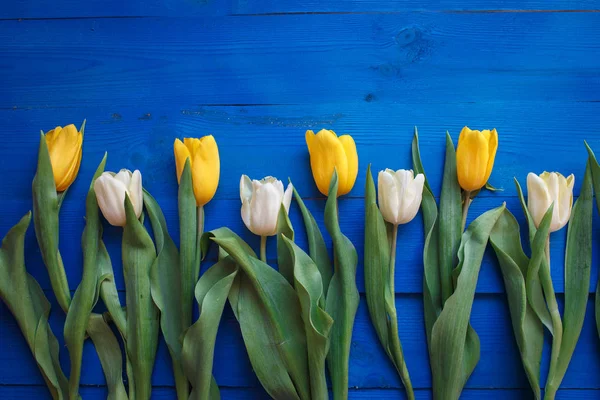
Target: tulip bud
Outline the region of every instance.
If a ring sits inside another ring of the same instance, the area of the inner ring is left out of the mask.
[[[282,204],[289,213],[293,186],[289,183],[284,193],[282,182],[272,177],[266,177],[261,180],[251,180],[247,175],[242,175],[240,182],[240,195],[242,203],[241,214],[244,223],[251,232],[260,236],[274,236],[277,232],[277,223],[279,211]]]
[[[424,183],[424,174],[418,174],[415,178],[412,170],[399,170],[395,172],[389,168],[384,171],[380,171],[378,177],[378,201],[380,210],[384,219],[388,222],[394,225],[405,224],[411,221],[416,215],[419,209],[421,202]]]
[[[78,173],[82,155],[82,148],[83,134],[77,130],[73,124],[63,127],[58,126],[45,134],[45,136],[53,172],[55,184],[57,192],[65,191],[74,181]]]
[[[143,206],[142,177],[140,171],[136,170],[132,173],[128,169],[123,169],[118,173],[104,172],[94,183],[94,189],[97,199],[99,207],[107,221],[114,226],[125,226],[126,222],[126,216],[124,204],[126,195],[128,196],[137,217],[141,216]]]
[[[544,215],[552,204],[554,204],[552,218],[550,228],[550,232],[554,232],[559,230],[567,224],[569,220],[573,203],[573,197],[574,175],[572,174],[566,178],[559,173],[553,172],[544,172],[539,176],[533,173],[529,173],[527,177],[527,187],[528,191],[527,196],[528,203],[527,204],[529,212],[534,222],[536,227],[538,227]]]
[[[491,174],[493,167],[498,144],[498,138],[496,129],[479,131],[477,130],[472,130],[465,126],[460,133],[456,154],[457,172],[459,183],[463,190],[468,191],[474,191],[482,188],[487,182]]]
[[[193,138],[184,138],[183,143],[178,139],[175,140],[174,147],[178,182],[180,181],[186,161],[189,158],[191,166],[192,184],[197,206],[201,207],[208,203],[214,196],[218,186],[220,174],[220,163],[218,147],[213,135],[208,135],[199,139]]]
[[[316,134],[311,130],[307,130],[305,136],[310,156],[310,163],[314,179],[319,191],[327,197],[331,179],[335,167],[338,175],[338,189],[337,196],[341,196],[350,192],[355,182],[358,171],[358,157],[355,143],[353,139],[350,135],[344,135],[339,137],[331,130],[323,129]]]

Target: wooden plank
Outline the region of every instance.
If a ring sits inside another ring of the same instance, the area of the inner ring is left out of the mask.
[[[104,17],[102,18],[160,16],[193,16],[250,15],[292,13],[348,13],[369,12],[374,13],[409,12],[413,11],[420,12],[475,12],[498,11],[510,12],[573,11],[598,9],[598,4],[593,0],[554,0],[550,1],[536,0],[492,0],[469,0],[458,2],[451,0],[427,0],[423,1],[411,0],[347,0],[342,2],[331,0],[324,1],[312,0],[287,0],[283,1],[267,0],[256,1],[238,0],[210,0],[196,1],[176,0],[150,1],[132,0],[126,2],[115,0],[89,0],[84,3],[76,0],[63,0],[59,2],[53,2],[49,0],[18,0],[4,4],[0,11],[0,19],[39,19]]]
[[[481,360],[466,387],[477,389],[507,388],[528,389],[528,384],[522,368],[513,336],[506,301],[502,295],[478,295],[475,300],[471,322],[481,339]],[[358,389],[373,388],[401,388],[401,383],[379,343],[369,319],[366,303],[362,297],[355,324],[350,364],[350,386]],[[416,388],[427,389],[431,384],[424,329],[421,297],[417,295],[400,295],[395,299],[400,315],[399,329],[413,384]],[[215,378],[220,385],[227,387],[259,387],[247,358],[237,323],[228,307],[219,330],[216,348]],[[43,381],[12,317],[5,307],[0,306],[0,385],[42,385]],[[589,304],[583,330],[562,387],[566,389],[600,389],[600,383],[596,378],[600,372],[600,359],[596,356],[600,350],[593,315],[593,299]],[[87,342],[84,351],[84,367],[82,371],[82,385],[103,385],[104,381],[99,362],[91,344]],[[161,338],[153,379],[153,385],[173,387],[169,355]],[[64,317],[56,310],[51,316],[51,324],[60,338]],[[69,355],[61,345],[61,360],[66,369]],[[543,360],[542,383],[545,379],[549,354],[545,354]],[[547,351],[551,343],[546,343]],[[18,364],[21,368],[13,368]]]
[[[526,390],[514,389],[492,389],[486,390],[466,389],[462,391],[461,400],[478,400],[484,398],[491,400],[527,400],[531,399],[531,393]],[[51,399],[45,387],[39,386],[0,386],[0,396],[16,400],[23,399]],[[348,399],[406,399],[405,393],[400,389],[356,389],[350,388]],[[259,389],[249,388],[221,388],[221,399],[226,400],[246,400],[267,399],[265,392]],[[593,389],[578,390],[574,389],[560,389],[557,396],[561,399],[580,399],[591,400],[600,398],[600,391]],[[83,386],[80,392],[87,399],[105,399],[107,395],[105,387],[87,387]],[[153,389],[152,399],[173,399],[176,395],[174,388],[157,387]],[[417,389],[414,396],[419,400],[432,400],[431,390]]]
[[[4,95],[0,99],[0,108],[57,106],[66,107],[156,104],[158,98],[164,103],[209,104],[288,104],[396,102],[418,103],[542,101],[597,101],[600,90],[599,70],[600,13],[419,13],[413,14],[278,15],[261,17],[101,19],[6,21],[0,22],[0,51],[3,55],[2,75],[10,78],[3,82]]]
[[[324,198],[317,190],[312,178],[304,136],[306,130],[333,129],[340,134],[351,134],[356,141],[359,155],[359,174],[355,185],[348,197],[364,196],[365,174],[369,162],[375,172],[387,168],[411,168],[410,148],[415,125],[419,128],[423,162],[430,182],[437,194],[441,185],[445,140],[445,132],[449,131],[456,144],[461,127],[467,124],[474,129],[497,128],[499,135],[499,149],[490,182],[505,191],[495,194],[483,191],[482,196],[515,196],[514,176],[524,185],[528,173],[549,170],[576,174],[575,193],[579,192],[587,154],[582,142],[586,139],[592,148],[600,153],[600,137],[589,127],[600,126],[600,103],[544,102],[482,102],[462,104],[383,104],[378,102],[359,104],[320,104],[292,106],[229,106],[207,107],[181,101],[173,104],[162,103],[124,107],[116,105],[103,107],[0,110],[4,131],[11,134],[11,141],[3,141],[0,162],[0,176],[6,177],[0,186],[0,198],[24,201],[22,213],[27,211],[31,191],[28,182],[34,177],[40,129],[48,130],[59,124],[79,123],[87,117],[87,127],[80,175],[68,197],[75,199],[85,195],[91,178],[105,151],[109,152],[108,169],[139,168],[144,175],[144,183],[156,197],[172,197],[177,191],[172,145],[175,138],[214,134],[221,152],[222,172],[216,199],[239,199],[239,178],[243,172],[256,179],[269,174],[284,179],[289,176],[305,198]]]
[[[49,19],[90,18],[96,17],[105,18],[120,18],[124,17],[135,18],[151,16],[197,16],[226,15],[231,13],[234,0],[203,0],[199,1],[179,0],[149,0],[145,1],[93,0],[82,2],[75,0],[62,0],[58,2],[53,2],[49,0],[15,0],[2,5],[0,9],[0,19]]]

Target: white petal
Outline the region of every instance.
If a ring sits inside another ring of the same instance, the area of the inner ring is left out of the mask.
[[[244,223],[248,229],[252,232],[253,232],[250,215],[251,212],[250,207],[250,201],[245,199],[242,203],[241,212],[241,216]]]
[[[114,178],[122,182],[125,186],[129,188],[132,176],[132,172],[126,169],[121,169],[115,176],[114,174]]]
[[[282,196],[277,187],[271,183],[254,185],[255,189],[251,204],[251,223],[254,233],[261,236],[271,236],[276,234],[276,226],[279,209],[282,203]]]
[[[384,219],[388,222],[397,225],[398,213],[398,197],[396,185],[396,181],[391,173],[387,171],[380,171],[378,175],[378,200],[380,212],[381,212]]]
[[[293,191],[293,184],[289,183],[283,196],[283,200],[282,202],[285,208],[289,215],[289,208],[290,208]]]
[[[250,201],[250,200],[252,196],[252,190],[253,186],[252,181],[247,175],[242,175],[240,181],[240,196],[242,203],[246,200],[246,201]]]
[[[123,183],[109,175],[102,174],[94,183],[94,188],[97,198],[98,204],[104,216],[111,225],[116,226],[124,226],[126,222],[124,204],[125,194],[127,190]]]
[[[533,173],[529,173],[527,177],[527,206],[536,227],[538,227],[544,215],[552,203],[551,199],[548,192],[545,180]]]
[[[422,195],[424,183],[424,174],[418,174],[414,179],[411,185],[412,201],[406,204],[406,206],[404,209],[402,221],[400,221],[400,224],[404,224],[412,221],[418,212],[421,204],[422,199]]]
[[[142,178],[141,174],[139,170],[135,170],[132,175],[128,190],[129,194],[130,200],[131,201],[137,218],[140,218],[143,208],[143,191]]]

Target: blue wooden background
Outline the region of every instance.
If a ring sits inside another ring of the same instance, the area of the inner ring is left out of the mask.
[[[239,175],[291,177],[321,226],[324,201],[312,181],[304,137],[305,129],[329,128],[355,137],[360,160],[358,181],[351,193],[340,200],[341,227],[363,256],[363,200],[366,168],[409,168],[413,126],[419,126],[423,159],[430,182],[439,194],[446,129],[457,139],[461,127],[498,128],[500,145],[491,182],[505,191],[481,194],[471,207],[471,217],[504,202],[524,223],[512,179],[516,176],[523,184],[528,171],[555,170],[576,175],[575,191],[578,195],[586,159],[584,138],[600,153],[600,3],[593,0],[352,0],[86,0],[4,0],[0,6],[0,236],[31,208],[31,181],[34,174],[39,131],[88,119],[80,174],[62,207],[60,245],[72,291],[81,279],[80,236],[84,226],[84,197],[92,175],[105,150],[109,152],[108,170],[141,169],[144,184],[163,206],[172,236],[178,239],[175,166],[172,147],[175,137],[215,135],[221,151],[221,182],[215,198],[206,208],[207,229],[228,225],[257,248],[258,240],[246,230],[240,218]],[[487,254],[482,265],[471,321],[481,339],[481,359],[462,396],[466,399],[526,399],[531,397],[513,336],[500,272],[492,254]],[[431,383],[422,314],[422,224],[420,218],[400,230],[396,286],[401,338],[418,399],[429,399]],[[401,383],[379,345],[365,305],[362,261],[356,275],[362,299],[355,324],[350,366],[350,398],[404,398]],[[48,392],[9,310],[0,304],[0,398],[47,398]],[[218,335],[214,372],[224,399],[267,398],[251,369],[233,313],[227,308]],[[600,346],[593,318],[593,290],[598,274],[598,257],[595,253],[587,318],[559,397],[577,399],[600,398]],[[86,344],[81,384],[84,398],[98,399],[106,397],[105,382],[93,347]],[[153,379],[155,398],[175,398],[168,350],[161,342]],[[50,298],[54,298],[31,228],[26,242],[26,265]],[[564,288],[562,268],[565,230],[552,235],[553,280],[561,301]],[[120,230],[110,227],[105,232],[121,291]],[[64,316],[55,302],[50,321],[61,340]],[[297,230],[303,231],[298,209],[293,205],[289,214]],[[594,226],[596,254],[600,243],[599,223]],[[68,354],[63,346],[60,355],[68,372]],[[270,241],[269,257],[275,259],[275,245]],[[298,242],[305,247],[307,239],[299,234]]]

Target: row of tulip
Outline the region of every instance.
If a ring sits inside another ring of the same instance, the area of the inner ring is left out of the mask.
[[[154,198],[143,188],[141,171],[104,172],[106,154],[93,177],[86,199],[86,225],[82,238],[84,258],[82,280],[72,298],[58,245],[59,211],[68,189],[79,173],[85,124],[79,130],[73,125],[42,132],[33,189],[34,228],[53,291],[66,316],[64,335],[72,366],[68,379],[59,365],[57,341],[48,323],[49,302],[33,278],[27,274],[23,257],[23,239],[32,215],[27,215],[7,234],[0,250],[0,295],[19,323],[54,399],[78,399],[83,343],[88,336],[95,344],[106,378],[110,399],[149,399],[159,330],[163,335],[171,354],[178,398],[213,399],[220,397],[212,372],[217,327],[227,299],[240,326],[252,367],[265,390],[275,399],[328,399],[325,368],[328,364],[334,399],[347,399],[352,328],[359,300],[355,279],[358,257],[352,242],[340,231],[337,200],[353,188],[358,172],[358,153],[351,135],[337,136],[332,130],[306,131],[311,170],[318,190],[327,197],[324,219],[334,247],[331,260],[321,230],[291,182],[286,187],[273,176],[256,181],[243,174],[240,180],[241,217],[248,230],[261,237],[260,255],[227,227],[204,233],[204,206],[214,198],[220,175],[219,151],[214,136],[174,141],[178,196],[180,233],[179,249],[170,237],[162,211]],[[413,170],[385,170],[378,173],[377,190],[369,168],[365,196],[365,245],[364,264],[367,305],[379,339],[403,381],[409,399],[415,398],[398,331],[398,316],[393,295],[398,226],[411,222],[421,208],[426,233],[423,252],[425,321],[435,399],[457,399],[479,359],[479,340],[469,321],[481,261],[488,242],[492,244],[504,277],[513,326],[525,370],[536,398],[541,398],[539,375],[545,325],[554,337],[545,397],[552,400],[567,368],[584,318],[591,259],[591,227],[592,187],[600,192],[600,168],[591,150],[579,200],[573,208],[573,174],[566,178],[557,173],[529,174],[527,205],[516,182],[529,226],[531,257],[523,253],[518,223],[504,205],[485,212],[466,227],[469,206],[481,189],[496,190],[488,183],[498,146],[497,130],[471,130],[466,127],[460,133],[457,150],[447,134],[443,183],[438,205],[423,168],[416,131],[412,144]],[[565,266],[567,306],[561,319],[550,277],[549,234],[570,223]],[[126,291],[125,308],[118,297],[110,257],[102,241],[102,226],[99,211],[111,225],[123,227],[122,257]],[[288,216],[293,195],[301,211],[308,239],[307,251],[294,244],[294,231]],[[200,277],[200,264],[212,242],[219,246],[219,260]],[[266,243],[269,236],[277,236],[277,271],[266,263]],[[114,324],[125,343],[123,356],[109,324]],[[101,315],[92,311],[100,298],[108,310]],[[193,321],[194,300],[198,303],[199,317]],[[126,361],[127,391],[121,364]],[[143,223],[149,218],[152,237]]]

